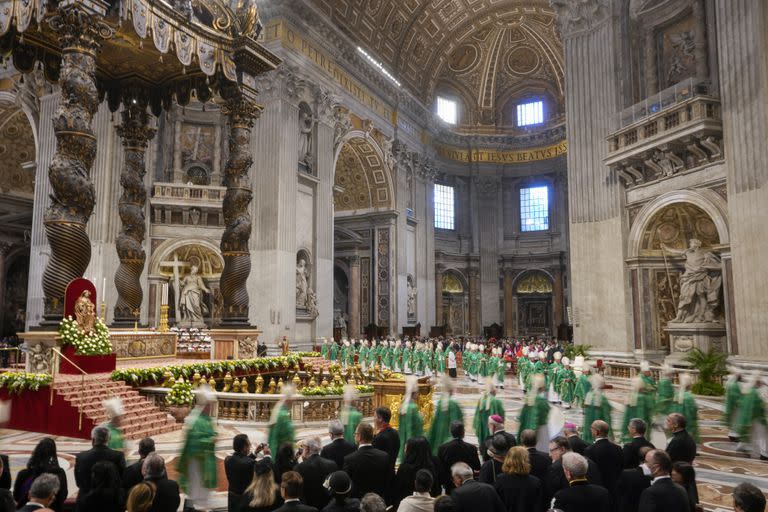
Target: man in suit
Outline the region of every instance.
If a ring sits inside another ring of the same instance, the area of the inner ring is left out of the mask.
[[[338,468],[343,467],[343,461],[345,456],[354,452],[357,448],[354,444],[344,439],[344,428],[342,424],[337,418],[329,422],[329,434],[331,441],[321,449],[320,456],[335,462]]]
[[[652,477],[650,470],[645,463],[645,455],[654,448],[645,446],[639,449],[639,456],[642,463],[634,468],[624,469],[617,482],[614,500],[617,512],[638,512],[640,496],[643,491],[650,486]]]
[[[683,461],[692,464],[696,454],[697,448],[696,443],[692,436],[686,430],[686,419],[681,413],[670,413],[666,419],[666,429],[672,432],[672,437],[668,444],[666,451],[673,462]]]
[[[177,510],[180,504],[180,491],[178,483],[176,481],[168,479],[166,471],[164,459],[156,453],[151,453],[146,458],[142,466],[142,472],[145,481],[153,483],[156,489],[154,498],[151,506],[148,512],[161,512]],[[251,468],[251,475],[253,471]]]
[[[577,453],[569,452],[562,455],[562,465],[565,476],[569,484],[568,488],[559,490],[554,496],[555,501],[553,508],[562,510],[564,512],[611,512],[611,495],[604,487],[588,483],[586,476],[588,467],[587,459]]]
[[[545,504],[549,504],[554,496],[558,491],[569,487],[569,482],[563,469],[563,455],[572,452],[570,444],[566,438],[562,436],[558,436],[550,441],[549,448],[549,455],[551,458],[551,464],[548,468],[545,478],[543,479]],[[595,485],[602,485],[602,480],[600,471],[596,463],[587,457],[584,457],[587,463],[587,471],[586,475],[587,483]]]
[[[306,504],[320,509],[329,503],[330,497],[324,485],[326,480],[329,475],[338,469],[336,463],[320,456],[321,442],[318,437],[311,437],[303,441],[302,456],[303,461],[295,466],[294,471],[298,472],[302,477],[303,481],[303,500]]]
[[[602,485],[612,494],[615,490],[616,482],[623,469],[623,455],[621,447],[613,443],[608,437],[610,430],[608,423],[602,420],[596,420],[591,424],[592,435],[595,441],[585,452],[585,457],[594,461],[599,469]]]
[[[476,472],[480,471],[481,466],[477,448],[475,445],[468,443],[463,440],[465,433],[464,424],[460,421],[453,421],[450,426],[450,432],[453,438],[452,440],[445,443],[438,448],[438,457],[443,468],[448,469],[458,462],[462,462],[466,464]],[[452,476],[446,473],[441,479],[441,483],[447,492],[454,488]]]
[[[644,447],[656,448],[646,439],[645,435],[647,428],[645,421],[639,418],[632,418],[628,425],[628,430],[631,440],[623,446],[623,454],[624,468],[628,469],[637,467],[643,460],[640,456],[640,449]]]
[[[358,448],[356,452],[346,456],[344,460],[343,469],[352,479],[352,497],[360,498],[370,491],[384,497],[394,473],[390,463],[389,454],[372,446],[373,436],[373,427],[368,423],[360,423],[357,427],[355,433],[355,439],[358,444]]]
[[[508,452],[511,447],[508,443],[508,439],[500,433],[493,437],[490,449],[488,451],[492,458],[483,463],[478,477],[478,481],[492,485],[496,482],[496,478],[502,471],[503,463]]]
[[[585,450],[589,445],[581,439],[578,433],[578,429],[577,425],[569,422],[564,425],[564,429],[563,431],[564,435],[568,440],[572,451],[581,455],[584,455]]]
[[[318,512],[317,508],[303,504],[300,499],[303,488],[303,481],[301,475],[294,471],[288,471],[282,475],[280,487],[280,492],[284,502],[282,506],[275,510],[275,512]]]
[[[16,512],[37,512],[50,506],[54,501],[59,490],[60,482],[56,475],[48,473],[43,473],[34,480],[29,491],[29,502]]]
[[[228,510],[234,510],[248,486],[252,482],[255,460],[255,455],[251,453],[251,444],[246,434],[238,434],[233,439],[233,454],[226,457],[224,461],[224,468],[228,483]]]
[[[652,450],[646,453],[645,462],[651,472],[653,479],[651,485],[641,493],[638,510],[640,512],[694,512],[694,505],[689,499],[685,489],[671,480],[672,461],[669,455],[661,450]]]
[[[125,490],[127,495],[128,491],[135,485],[143,480],[142,471],[142,465],[147,456],[155,451],[155,444],[153,438],[144,438],[139,443],[138,450],[140,458],[138,461],[126,467],[123,474],[122,485]]]
[[[87,492],[91,490],[91,471],[94,465],[99,462],[104,461],[113,463],[117,469],[118,474],[121,478],[126,465],[125,458],[123,453],[106,447],[109,440],[109,432],[107,428],[102,426],[96,426],[92,432],[92,449],[80,453],[76,455],[75,468],[75,478],[76,484],[79,490],[78,495],[78,499],[84,496]]]
[[[504,436],[507,442],[508,447],[511,448],[517,445],[515,436],[511,433],[505,431],[504,424],[504,420],[501,416],[493,414],[488,418],[488,425],[490,434],[484,441],[481,455],[484,463],[493,458],[487,453],[491,446],[492,441],[495,435],[499,434]]]
[[[0,462],[2,466],[2,472],[0,472],[0,489],[11,490],[11,482],[12,480],[10,471],[9,458],[7,455],[0,455]]]
[[[476,511],[491,512],[505,512],[504,505],[496,491],[491,485],[479,482],[474,479],[474,473],[471,467],[463,462],[458,462],[451,466],[451,470],[452,480],[455,487],[450,494],[456,508],[456,512],[472,512]]]
[[[734,512],[764,512],[766,507],[766,499],[762,492],[754,485],[748,482],[742,482],[733,490]]]
[[[535,431],[531,429],[526,429],[521,432],[520,439],[521,444],[529,451],[529,460],[531,467],[530,474],[545,482],[548,473],[552,464],[552,460],[547,454],[540,452],[536,449],[537,439],[537,435]]]
[[[401,441],[398,432],[390,426],[391,412],[389,408],[382,406],[375,409],[374,422],[374,426],[376,430],[376,434],[372,442],[372,446],[388,454],[391,469],[394,473],[394,468],[396,463],[400,448]]]

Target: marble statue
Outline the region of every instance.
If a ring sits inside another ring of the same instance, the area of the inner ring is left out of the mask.
[[[662,244],[662,248],[671,254],[685,258],[685,271],[680,277],[680,295],[677,310],[677,315],[672,322],[679,323],[716,322],[714,310],[719,306],[719,297],[722,284],[721,263],[720,258],[712,252],[701,250],[701,242],[697,239],[690,239],[689,248],[685,250],[677,250]]]
[[[317,298],[315,292],[308,286],[306,306],[307,312],[310,317],[315,318],[319,315],[319,312],[317,304]]]
[[[311,160],[312,144],[312,130],[314,125],[315,119],[310,111],[301,111],[299,115],[299,161],[306,164]]]
[[[27,371],[34,373],[51,373],[51,348],[42,343],[37,343],[37,344],[29,347]]]
[[[415,318],[416,314],[416,302],[417,290],[413,283],[413,279],[409,277],[407,280],[407,314],[409,318]]]
[[[347,326],[347,321],[346,314],[340,310],[336,310],[335,314],[334,323],[334,328],[341,329],[340,337],[343,339],[348,337]]]
[[[91,333],[93,331],[96,317],[95,307],[90,296],[90,291],[84,290],[75,302],[74,309],[76,321],[85,334]]]
[[[198,266],[192,265],[190,272],[181,281],[181,289],[180,306],[182,317],[184,320],[192,324],[199,324],[203,322],[203,317],[209,313],[207,305],[203,301],[203,293],[210,293],[210,290],[206,287],[202,278],[198,273]]]
[[[305,259],[301,258],[298,262],[296,269],[296,307],[302,309],[306,308],[309,284],[309,271]]]

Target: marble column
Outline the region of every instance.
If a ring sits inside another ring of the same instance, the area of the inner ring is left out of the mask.
[[[137,321],[141,308],[143,297],[141,278],[146,258],[144,247],[146,224],[145,214],[146,198],[146,189],[144,183],[146,168],[145,155],[148,143],[154,135],[154,129],[149,126],[150,116],[147,111],[147,96],[137,92],[134,96],[126,95],[122,115],[122,121],[117,130],[122,139],[124,150],[124,164],[120,179],[122,194],[118,207],[123,228],[115,243],[120,262],[114,280],[118,295],[114,310],[114,323],[128,326]]]
[[[557,336],[558,332],[558,327],[565,322],[563,322],[563,313],[564,307],[562,279],[562,271],[560,267],[552,269],[553,281],[553,292],[552,296],[553,304],[553,321],[552,332],[553,336]]]
[[[514,314],[515,314],[513,302],[514,298],[514,293],[513,284],[515,273],[512,269],[504,269],[504,320],[504,330],[505,336],[514,336]]]
[[[224,262],[224,266],[220,279],[220,289],[223,300],[222,323],[223,327],[244,326],[249,325],[249,296],[247,288],[247,282],[251,269],[249,245],[252,229],[249,207],[253,196],[249,171],[253,161],[250,150],[251,140],[251,131],[255,120],[260,115],[261,107],[251,100],[237,93],[225,101],[222,111],[229,119],[229,157],[224,170],[224,184],[227,188],[223,202],[223,212],[225,228],[220,245]]]
[[[7,271],[6,264],[6,260],[12,246],[11,242],[0,241],[0,312],[2,312],[2,316],[0,318],[0,333],[1,333],[4,325],[5,317],[6,319],[5,310],[6,273]]]
[[[435,278],[434,282],[435,300],[435,326],[443,326],[446,322],[442,315],[443,303],[442,297],[443,279],[443,275],[446,267],[442,264],[435,264]]]
[[[350,277],[349,288],[349,338],[357,338],[360,334],[360,259],[358,255],[354,255],[349,258]]]
[[[480,313],[479,308],[480,304],[479,289],[480,271],[476,268],[469,268],[467,270],[469,282],[469,326],[470,334],[474,336],[481,334],[480,323]]]
[[[52,191],[52,202],[45,215],[44,224],[51,251],[51,257],[43,275],[43,288],[45,296],[44,314],[45,322],[55,326],[63,316],[65,290],[70,281],[83,276],[91,258],[91,246],[86,228],[95,204],[95,190],[89,174],[96,154],[97,142],[91,126],[92,119],[98,107],[98,92],[96,86],[96,54],[99,48],[99,17],[76,5],[70,5],[59,8],[48,24],[57,33],[62,50],[59,83],[64,101],[60,102],[54,117],[54,129],[57,145],[48,173]]]

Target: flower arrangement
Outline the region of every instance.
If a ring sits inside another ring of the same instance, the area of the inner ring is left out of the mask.
[[[259,358],[242,360],[233,360],[210,362],[203,362],[181,365],[174,365],[146,368],[129,368],[112,371],[111,379],[117,381],[124,381],[129,384],[136,385],[159,383],[164,380],[164,375],[167,371],[176,379],[182,378],[188,379],[195,374],[223,377],[227,373],[257,371],[268,371],[272,370],[298,368],[301,358],[295,355]]]
[[[313,358],[317,358],[322,357],[321,353],[319,352],[299,352],[298,356],[302,357]]]
[[[180,379],[174,383],[165,399],[166,404],[173,406],[193,406],[195,398],[192,389],[192,384],[182,379]]]
[[[170,330],[178,334],[178,341],[177,346],[178,352],[210,352],[212,345],[212,338],[205,329],[195,328],[180,328],[174,325]]]
[[[4,372],[0,374],[0,388],[5,388],[11,393],[20,393],[25,390],[36,391],[43,387],[49,386],[52,381],[52,376],[48,374],[19,372]]]
[[[113,351],[112,346],[109,340],[109,330],[100,317],[96,318],[93,331],[86,334],[76,321],[72,316],[68,316],[60,322],[58,333],[59,332],[63,345],[73,345],[76,349],[76,355],[110,355]]]
[[[322,386],[306,387],[299,391],[302,396],[315,396],[338,395],[344,395],[344,386],[337,386],[331,385],[329,386]],[[367,385],[358,385],[354,387],[358,393],[372,393],[374,390],[373,386]]]

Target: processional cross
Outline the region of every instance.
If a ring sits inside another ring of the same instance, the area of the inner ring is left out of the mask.
[[[180,274],[179,269],[190,266],[189,264],[178,260],[178,255],[174,252],[172,261],[168,261],[160,262],[160,267],[171,267],[173,271],[174,281],[173,279],[175,312],[177,319],[177,323],[180,316],[179,306],[180,296]]]

